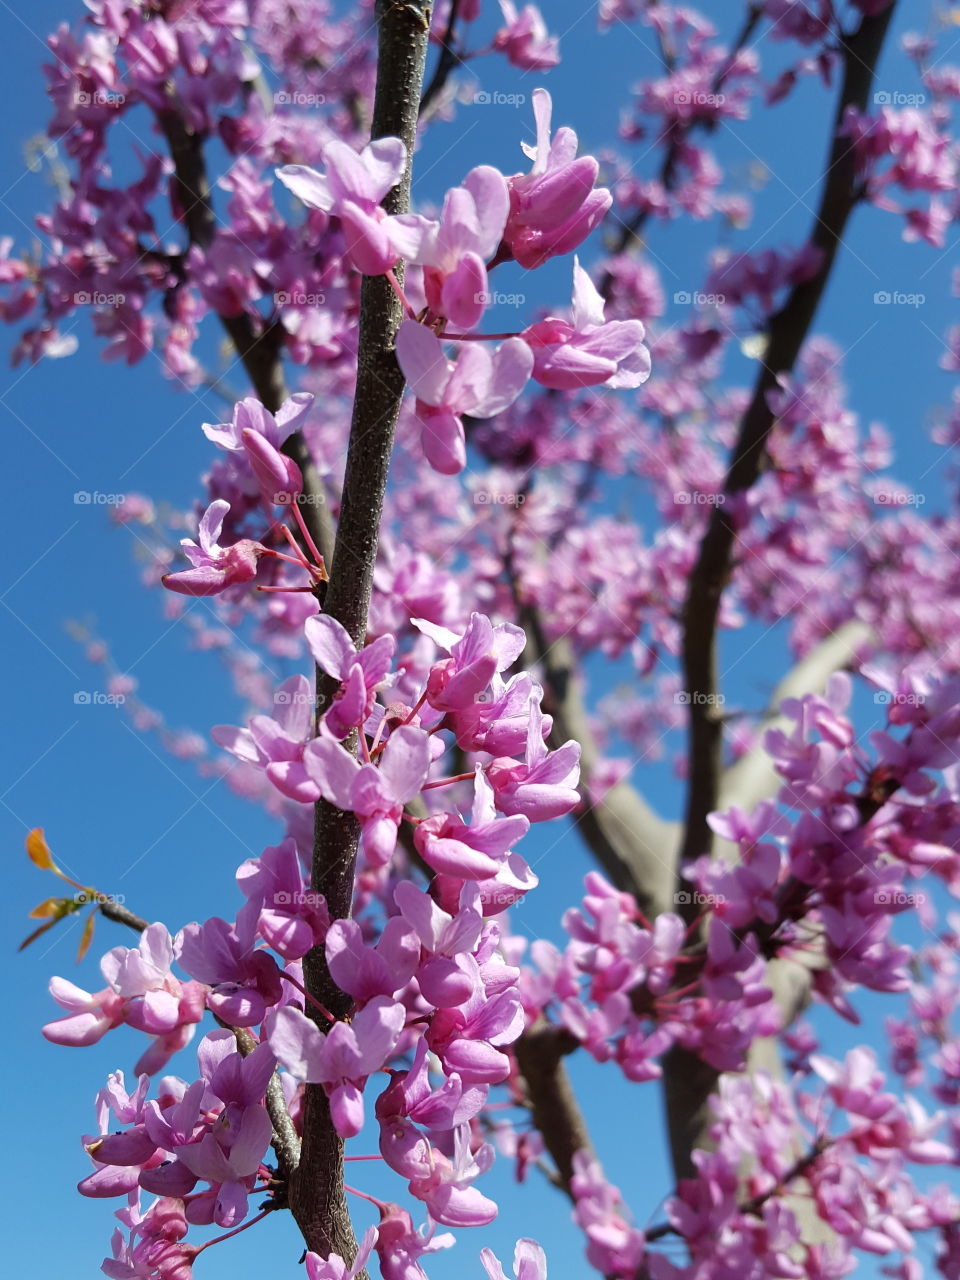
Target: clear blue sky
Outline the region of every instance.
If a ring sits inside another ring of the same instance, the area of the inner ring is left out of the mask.
[[[0,814],[8,869],[8,994],[13,1030],[7,1056],[6,1129],[18,1154],[7,1256],[12,1275],[94,1276],[109,1241],[112,1203],[82,1201],[71,1188],[89,1169],[78,1135],[93,1125],[92,1101],[108,1070],[133,1066],[136,1035],[123,1029],[86,1052],[57,1049],[41,1039],[38,1026],[56,1012],[44,989],[51,972],[97,988],[96,959],[108,946],[133,940],[103,921],[91,957],[78,971],[74,959],[79,930],[62,927],[21,957],[14,954],[29,908],[55,889],[21,854],[24,832],[42,824],[62,865],[105,890],[124,893],[133,909],[171,925],[233,910],[232,869],[276,838],[276,828],[258,812],[162,753],[110,707],[75,704],[74,695],[102,683],[64,628],[68,619],[84,619],[109,638],[120,666],[138,677],[145,700],[162,709],[171,725],[206,731],[211,723],[235,721],[239,709],[213,656],[188,654],[186,633],[163,620],[159,595],[140,589],[131,531],[111,528],[104,507],[75,505],[75,491],[142,491],[184,507],[193,501],[211,450],[198,425],[223,416],[215,396],[175,391],[152,356],[133,369],[102,364],[84,316],[77,324],[81,350],[69,359],[6,373],[0,398],[9,480],[0,621],[6,658],[6,761]],[[941,454],[929,441],[929,406],[949,400],[950,381],[936,366],[950,319],[949,253],[901,244],[899,219],[868,210],[859,212],[817,326],[848,351],[845,373],[863,422],[883,420],[899,444],[898,478],[929,495],[927,512],[944,496],[930,471]],[[477,66],[483,89],[510,94],[546,83],[555,97],[555,123],[573,124],[587,151],[613,139],[626,88],[657,66],[648,34],[624,27],[600,37],[592,9],[575,0],[549,4],[549,26],[560,35],[564,63],[547,77],[522,75],[498,59]],[[832,101],[808,83],[786,104],[726,130],[714,140],[724,161],[741,173],[759,157],[772,169],[752,228],[739,236],[738,247],[795,243],[808,234]],[[0,231],[28,244],[35,210],[48,207],[51,190],[23,165],[24,143],[44,129],[49,114],[40,69],[46,32],[83,14],[79,0],[36,0],[25,9],[2,3],[6,102],[0,117]],[[659,1219],[658,1200],[670,1188],[656,1087],[629,1088],[579,1055],[573,1065],[608,1175],[627,1189],[639,1223]],[[586,1275],[580,1234],[570,1226],[567,1202],[536,1178],[517,1196],[503,1161],[489,1188],[504,1210],[491,1232],[462,1233],[457,1248],[429,1265],[431,1276],[481,1275],[476,1250],[489,1242],[507,1261],[517,1235],[533,1234],[546,1244],[554,1280]],[[518,140],[530,137],[528,105],[468,108],[429,135],[420,162],[419,196],[433,199],[472,164],[488,161],[511,173],[519,167]],[[517,929],[558,938],[560,916],[588,865],[576,842],[552,830],[532,837],[527,848],[544,884],[515,915]],[[290,1224],[277,1220],[205,1256],[197,1274],[215,1280],[268,1261],[293,1265],[300,1252]],[[667,293],[699,287],[713,229],[684,226],[654,229],[649,245]],[[775,636],[728,695],[755,706],[784,667],[783,639]],[[548,269],[526,291],[539,302],[567,298],[569,266]],[[892,51],[880,68],[878,88],[916,90],[910,65]],[[642,782],[666,812],[676,812],[680,794],[667,769],[656,768]],[[923,308],[872,307],[872,294],[881,289],[926,293]],[[715,0],[700,6],[729,31],[741,6]],[[390,1197],[398,1185],[366,1165],[358,1184]],[[835,1052],[854,1042],[851,1030],[825,1020]],[[637,151],[639,171],[650,176],[657,158]],[[919,21],[926,6],[904,5]]]

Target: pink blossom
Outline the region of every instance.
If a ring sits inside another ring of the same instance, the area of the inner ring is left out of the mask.
[[[431,761],[429,737],[424,731],[411,725],[398,728],[390,735],[377,766],[370,763],[361,764],[334,738],[322,734],[311,742],[304,751],[304,766],[324,797],[339,808],[357,814],[361,822],[367,855],[375,865],[385,865],[393,854],[404,805],[417,795],[426,780]]]
[[[474,342],[462,345],[456,363],[447,360],[440,340],[428,327],[406,319],[399,329],[396,340],[397,359],[416,397],[416,414],[421,427],[421,438],[425,456],[434,469],[445,475],[458,474],[467,463],[462,415],[487,419],[501,413],[517,399],[529,379],[533,366],[533,356],[528,346],[519,338],[511,338],[501,344],[491,356],[484,343]]]
[[[505,53],[510,63],[524,70],[548,70],[559,64],[559,40],[549,35],[540,11],[535,5],[527,4],[520,12],[510,0],[499,0],[505,24],[494,36],[494,48]]]
[[[218,545],[225,517],[231,505],[220,498],[210,504],[200,521],[199,530],[200,545],[189,539],[181,540],[181,548],[194,567],[190,569],[162,576],[163,585],[169,589],[190,596],[205,596],[218,594],[230,587],[248,582],[256,576],[259,557],[264,553],[261,543],[245,538],[226,548]]]
[[[544,386],[560,390],[604,384],[614,388],[636,388],[649,378],[651,364],[649,350],[643,345],[644,325],[638,320],[605,322],[603,299],[575,256],[572,322],[552,318],[538,322],[525,330],[522,336],[534,352],[533,377]]]
[[[362,1129],[364,1112],[362,1093],[367,1077],[380,1070],[393,1052],[404,1026],[406,1014],[403,1006],[379,995],[366,1005],[348,1022],[337,1022],[325,1034],[299,1010],[286,1005],[270,1017],[267,1040],[281,1064],[299,1080],[323,1084],[329,1096],[334,1124],[342,1137],[352,1137]]]
[[[599,167],[594,157],[577,157],[577,135],[566,126],[558,130],[551,142],[550,133],[552,105],[550,96],[543,88],[533,91],[533,105],[537,131],[536,148],[522,144],[524,151],[534,162],[529,174],[509,178],[511,208],[504,234],[505,243],[522,267],[530,269],[541,265],[551,257],[569,252],[576,248],[600,222],[612,203],[610,191],[594,187]]]
[[[407,163],[406,147],[399,138],[383,138],[370,142],[358,155],[347,143],[336,140],[326,143],[321,152],[326,174],[302,165],[288,165],[277,170],[277,177],[308,207],[325,211],[339,218],[345,239],[347,259],[356,270],[367,275],[380,275],[396,264],[399,259],[416,251],[423,232],[423,220],[407,216],[389,217],[380,204],[388,192],[399,183]]]

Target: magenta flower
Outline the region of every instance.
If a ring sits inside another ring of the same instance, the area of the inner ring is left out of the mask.
[[[202,430],[209,440],[228,452],[244,454],[258,483],[263,499],[268,507],[287,503],[302,491],[303,479],[297,464],[281,452],[281,445],[300,427],[314,400],[313,394],[298,393],[286,399],[274,416],[257,399],[247,397],[236,404],[230,424],[203,424]]]
[[[202,924],[193,923],[186,926],[178,936],[180,964],[187,972],[211,988],[207,996],[207,1007],[229,1025],[248,1027],[261,1023],[268,1008],[280,1002],[283,992],[277,963],[265,950],[255,949],[254,921],[242,913],[235,926],[218,917],[213,917]]]
[[[420,958],[420,942],[411,926],[400,917],[394,916],[387,921],[375,949],[364,944],[360,926],[353,920],[335,920],[327,933],[325,946],[328,965],[331,975],[340,988],[362,1003],[379,996],[394,996],[403,990],[415,972]]]
[[[325,1259],[313,1252],[306,1252],[305,1263],[308,1280],[353,1280],[365,1267],[378,1238],[378,1229],[372,1226],[367,1229],[359,1245],[355,1259],[349,1267],[340,1255],[332,1253]]]
[[[513,1267],[516,1280],[546,1280],[547,1274],[546,1256],[541,1246],[530,1238],[522,1238],[517,1241]],[[484,1248],[480,1254],[481,1261],[490,1280],[507,1280],[502,1265],[489,1248]]]
[[[164,586],[178,593],[196,597],[215,595],[230,587],[250,581],[256,576],[258,561],[265,549],[260,543],[249,539],[243,539],[228,547],[219,547],[218,542],[230,504],[221,498],[209,505],[199,524],[199,546],[191,539],[181,539],[181,548],[193,567],[187,570],[163,575],[161,580]]]
[[[462,186],[447,191],[439,222],[429,227],[413,260],[424,268],[424,289],[428,305],[437,315],[446,317],[461,329],[471,329],[482,316],[488,301],[487,260],[493,257],[500,243],[510,206],[510,198],[506,180],[500,172],[490,166],[480,166],[469,172]]]
[[[216,743],[242,761],[262,768],[273,785],[286,797],[302,803],[312,803],[319,798],[319,789],[306,772],[303,762],[304,747],[313,737],[313,721],[315,700],[310,683],[303,675],[297,675],[290,678],[281,685],[274,696],[274,717],[261,714],[252,717],[247,728],[222,725],[214,726],[210,733]]]
[[[345,811],[355,813],[362,823],[365,852],[375,866],[386,865],[395,850],[398,826],[402,818],[403,807],[418,794],[427,778],[431,760],[429,734],[411,725],[398,727],[391,735],[377,765],[360,763],[335,739],[323,734],[309,743],[304,752],[304,766],[326,800]]]
[[[418,1042],[411,1068],[403,1074],[394,1071],[392,1082],[377,1100],[375,1111],[380,1125],[380,1151],[389,1167],[409,1180],[428,1178],[433,1168],[433,1151],[427,1137],[416,1127],[419,1123],[429,1130],[448,1133],[473,1119],[488,1099],[487,1085],[464,1086],[458,1074],[449,1075],[438,1089],[432,1091],[429,1078],[427,1044],[422,1038]]]
[[[471,707],[489,686],[494,676],[512,665],[523,651],[526,641],[524,630],[512,624],[494,624],[484,615],[473,611],[463,635],[421,619],[414,619],[414,624],[440,647],[450,653],[450,658],[433,665],[428,681],[427,695],[429,704],[440,712],[459,712]]]
[[[381,996],[372,1000],[352,1018],[351,1023],[337,1022],[325,1034],[297,1008],[288,1005],[276,1011],[269,1021],[268,1041],[279,1062],[298,1080],[323,1084],[330,1099],[331,1114],[338,1133],[345,1138],[355,1136],[363,1126],[364,1114],[362,1091],[368,1076],[381,1069],[394,1051],[405,1023],[406,1013],[403,1005]]]
[[[511,0],[499,0],[505,24],[494,36],[494,48],[506,54],[508,60],[512,65],[524,70],[548,70],[559,64],[559,39],[549,35],[541,13],[536,6],[527,4],[519,13]]]
[[[219,1225],[228,1229],[236,1225],[246,1216],[249,1191],[253,1190],[253,1181],[269,1145],[272,1129],[266,1110],[260,1104],[244,1107],[239,1122],[228,1125],[217,1124],[197,1142],[175,1148],[176,1158],[197,1178],[210,1182],[216,1188],[212,1218]]]
[[[388,674],[396,642],[393,635],[382,635],[358,652],[343,626],[333,618],[322,614],[307,619],[303,630],[316,664],[330,676],[341,682],[341,687],[324,716],[324,723],[334,737],[342,740],[354,728],[362,724],[372,712],[375,691]]]
[[[248,901],[243,911],[254,916],[256,931],[271,948],[289,960],[300,959],[315,945],[323,941],[329,927],[329,915],[323,895],[307,891],[295,840],[288,838],[280,846],[267,848],[259,858],[246,860],[239,868],[236,877],[239,887]]]
[[[511,210],[504,233],[504,241],[519,264],[526,269],[538,267],[551,257],[572,252],[600,222],[613,202],[610,192],[604,188],[594,189],[599,167],[594,157],[577,157],[577,134],[567,127],[560,128],[551,142],[550,131],[552,104],[549,93],[537,88],[532,95],[538,142],[534,149],[522,144],[524,151],[534,162],[529,174],[510,177]]]
[[[415,412],[421,427],[421,438],[425,456],[432,467],[442,474],[452,475],[460,472],[467,462],[462,415],[489,419],[515,403],[529,379],[533,366],[533,355],[521,338],[511,338],[501,344],[491,356],[486,344],[479,342],[464,344],[455,363],[446,359],[441,342],[431,330],[412,320],[405,320],[400,327],[396,340],[397,360],[416,397]]]
[[[49,990],[59,1005],[68,1010],[68,1016],[50,1023],[42,1029],[44,1037],[54,1043],[70,1046],[86,1046],[96,1043],[109,1030],[125,1022],[157,1039],[136,1064],[137,1073],[155,1074],[192,1037],[194,1026],[203,1016],[204,991],[194,982],[181,983],[169,970],[178,951],[164,925],[157,922],[144,931],[137,948],[115,947],[101,959],[101,971],[109,986],[91,995],[68,981],[54,977]]]
[[[497,1205],[472,1186],[473,1182],[492,1165],[494,1154],[490,1144],[483,1144],[476,1152],[472,1151],[470,1125],[463,1125],[456,1130],[454,1140],[454,1156],[452,1161],[438,1151],[432,1149],[432,1169],[427,1177],[410,1181],[409,1188],[411,1193],[426,1204],[432,1218],[440,1224],[456,1227],[467,1227],[487,1225],[497,1216]]]
[[[406,149],[401,139],[389,137],[372,141],[358,154],[345,143],[338,140],[329,142],[321,149],[326,174],[301,165],[289,165],[276,170],[280,179],[307,207],[322,210],[339,218],[345,239],[347,261],[358,271],[367,275],[381,275],[395,265],[399,259],[415,253],[423,236],[425,221],[414,216],[390,217],[380,204],[389,191],[399,183],[406,165]]]
[[[450,813],[435,814],[418,825],[415,834],[415,844],[424,859],[435,871],[468,880],[485,880],[496,876],[512,847],[529,829],[529,820],[521,814],[499,819],[495,813],[492,789],[479,765],[476,770],[473,812],[469,826]]]
[[[548,750],[543,738],[542,717],[538,699],[534,693],[530,700],[530,716],[525,763],[505,758],[495,759],[487,768],[487,777],[493,789],[497,808],[506,815],[523,814],[532,822],[543,821],[569,813],[579,802],[578,782],[579,776],[580,745],[572,739],[553,751]]]
[[[523,337],[534,353],[533,379],[552,389],[567,390],[603,384],[615,388],[634,389],[647,380],[651,369],[650,353],[643,341],[646,332],[640,320],[605,321],[603,299],[588,275],[575,257],[572,308],[572,322],[550,317],[525,329]]]
[[[417,980],[424,998],[438,1008],[450,1008],[463,1004],[480,985],[481,979],[477,962],[473,955],[481,934],[482,916],[476,904],[476,890],[464,888],[458,913],[452,916],[436,905],[431,898],[408,881],[399,883],[394,893],[394,899],[404,918],[416,932],[424,953],[417,969]]]
[[[419,1263],[420,1257],[451,1247],[455,1242],[455,1237],[450,1233],[436,1234],[435,1226],[416,1232],[410,1214],[393,1202],[380,1205],[381,1221],[375,1246],[379,1257],[382,1280],[425,1280],[425,1273]]]

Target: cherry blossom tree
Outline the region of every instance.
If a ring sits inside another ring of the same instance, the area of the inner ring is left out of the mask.
[[[81,1194],[119,1204],[105,1275],[180,1280],[203,1273],[203,1252],[283,1211],[297,1222],[309,1280],[419,1280],[456,1235],[479,1241],[475,1274],[507,1274],[482,1237],[499,1210],[483,1186],[497,1148],[522,1181],[546,1178],[569,1203],[588,1265],[607,1278],[842,1277],[870,1254],[904,1280],[922,1275],[921,1248],[944,1277],[960,1277],[960,1200],[947,1183],[960,1158],[960,1044],[954,1022],[960,942],[960,691],[957,514],[928,515],[892,472],[892,440],[849,408],[840,352],[815,326],[834,264],[856,244],[858,207],[884,211],[889,235],[944,250],[960,208],[951,115],[960,77],[932,27],[903,41],[898,94],[877,87],[897,0],[751,0],[729,38],[693,8],[604,0],[590,19],[657,45],[661,69],[629,90],[617,143],[595,155],[579,145],[575,105],[554,103],[542,81],[566,54],[548,13],[500,0],[368,0],[341,10],[322,0],[87,0],[87,16],[51,35],[48,83],[61,175],[53,206],[37,216],[43,252],[2,244],[2,317],[18,327],[15,363],[69,355],[73,314],[88,306],[104,354],[226,398],[225,422],[198,423],[211,447],[195,510],[162,517],[150,496],[128,494],[114,512],[147,546],[144,576],[168,618],[209,631],[250,710],[243,724],[206,727],[208,742],[163,740],[272,816],[277,842],[236,869],[236,916],[160,923],[61,871],[41,827],[26,838],[31,860],[70,885],[35,908],[35,937],[82,910],[86,952],[97,915],[137,933],[102,956],[100,991],[54,976],[48,1041],[84,1047],[126,1024],[148,1037],[129,1078],[114,1072],[99,1092]],[[752,205],[714,150],[723,130],[813,84],[833,104],[807,239],[790,246],[748,233]],[[624,1085],[662,1091],[672,1156],[662,1213],[610,1182],[565,1064],[588,1055]],[[417,193],[444,122],[485,97],[475,71],[497,59],[530,86],[514,173],[475,152],[436,206]],[[535,823],[588,850],[596,867],[568,892],[563,946],[515,932],[512,914],[539,883],[524,846]],[[706,228],[714,237],[693,307],[670,327],[650,242],[661,224]],[[886,1041],[832,1057],[804,1015],[812,1004],[854,1023],[863,991],[901,998]],[[723,655],[772,645],[784,674],[765,707],[731,707]],[[363,1126],[375,1126],[396,1197],[385,1202],[344,1180]],[[672,817],[645,795],[650,759],[675,750],[685,808]],[[95,636],[86,640],[141,732],[163,725]],[[516,1280],[544,1280],[551,1252],[532,1221],[512,1260]],[[126,186],[111,163],[129,120],[152,142]],[[253,651],[298,661],[300,673],[274,686]],[[381,1222],[356,1238],[348,1197],[373,1200]],[[203,357],[203,334],[229,342],[232,379]],[[945,451],[960,439],[960,398],[933,428]],[[944,335],[942,368],[960,370],[960,327]],[[521,321],[496,290],[522,278]],[[733,355],[747,359],[752,386],[730,380]],[[558,267],[572,292],[552,297]]]

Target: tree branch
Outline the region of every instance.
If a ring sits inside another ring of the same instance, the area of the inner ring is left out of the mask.
[[[562,1028],[555,1027],[541,1019],[522,1034],[513,1047],[519,1068],[526,1085],[534,1123],[540,1133],[556,1167],[559,1187],[572,1199],[573,1156],[580,1150],[592,1152],[593,1148],[583,1117],[563,1063],[563,1057],[579,1047],[575,1038]]]
[[[158,124],[167,142],[173,163],[177,195],[190,244],[206,250],[215,237],[217,223],[203,149],[205,137],[189,128],[174,101],[171,88],[171,107],[157,114]],[[288,395],[282,364],[283,331],[277,322],[267,325],[258,333],[249,314],[245,312],[235,316],[219,315],[220,322],[230,339],[258,397],[269,412],[276,413]],[[303,504],[304,522],[327,564],[333,556],[333,534],[324,486],[302,435],[298,430],[281,447],[299,466],[304,479],[304,494],[311,500]]]
[[[874,72],[896,4],[895,0],[881,13],[863,17],[856,31],[842,40],[843,73],[822,194],[810,241],[822,254],[820,265],[813,278],[794,286],[782,308],[771,318],[764,362],[729,462],[725,493],[735,498],[750,488],[761,473],[767,437],[775,421],[768,397],[777,387],[779,374],[791,372],[811,325],[839,249],[846,223],[859,197],[854,151],[839,132],[847,107],[866,108]],[[722,504],[713,510],[689,583],[684,612],[683,659],[686,691],[691,695],[687,804],[678,871],[713,844],[706,816],[719,805],[722,780],[722,718],[717,700],[717,622],[721,598],[730,576],[736,529]],[[676,1046],[664,1058],[664,1093],[672,1157],[676,1178],[693,1176],[692,1150],[702,1142],[709,1119],[709,1099],[720,1075],[693,1053]]]
[[[838,133],[847,107],[866,108],[874,70],[897,0],[881,13],[863,18],[856,32],[842,40],[844,75],[836,111],[824,186],[810,241],[821,254],[820,267],[810,279],[794,286],[780,311],[771,318],[764,361],[730,460],[724,493],[733,499],[753,486],[763,467],[766,441],[775,420],[768,396],[777,389],[779,375],[791,371],[807,336],[841,244],[846,223],[859,198],[854,152],[849,140]],[[734,519],[720,503],[713,510],[689,583],[684,612],[683,661],[686,692],[691,696],[687,804],[681,866],[710,847],[707,815],[716,808],[720,790],[723,720],[717,699],[717,621],[722,594],[730,577],[736,533]]]
[[[365,641],[385,488],[404,381],[394,354],[394,338],[402,316],[401,305],[384,277],[365,277],[362,283],[357,381],[340,514],[324,611],[343,625],[357,646]],[[402,180],[383,202],[389,214],[408,212],[411,168],[429,28],[430,0],[378,0],[379,56],[371,138],[398,136],[406,143],[408,160]],[[343,1189],[343,1143],[332,1125],[327,1097],[321,1085],[306,1086],[300,1166],[291,1182],[290,1204],[309,1248],[325,1257],[335,1252],[350,1262],[356,1254],[356,1243]],[[348,918],[351,912],[359,828],[356,817],[322,800],[316,806],[312,889],[325,895],[331,919]],[[304,957],[307,990],[338,1018],[346,1015],[352,1003],[331,978],[322,946]],[[322,714],[338,684],[318,672],[318,716]]]

